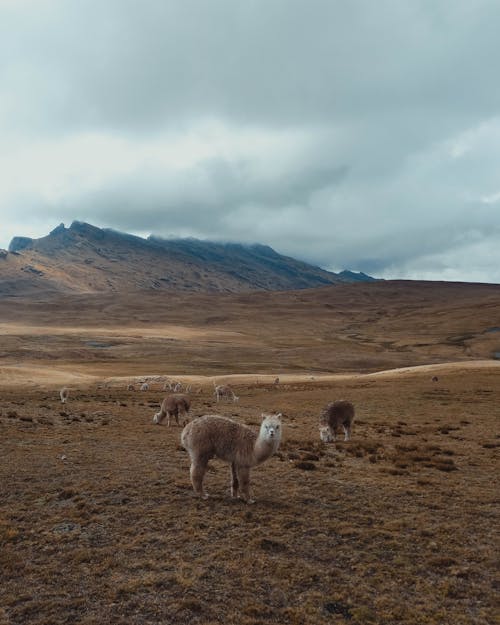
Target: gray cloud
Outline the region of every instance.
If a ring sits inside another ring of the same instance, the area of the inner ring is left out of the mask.
[[[0,178],[0,214],[4,230],[3,248],[14,234],[41,236],[59,222],[82,218],[98,225],[144,234],[183,235],[267,243],[280,251],[332,269],[352,268],[390,277],[468,279],[500,282],[500,235],[497,224],[500,205],[500,91],[495,62],[500,53],[497,29],[500,5],[492,0],[381,1],[277,0],[248,2],[179,0],[124,0],[68,2],[62,0],[0,1]]]

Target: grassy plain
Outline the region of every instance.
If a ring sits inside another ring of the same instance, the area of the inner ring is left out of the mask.
[[[492,358],[500,348],[500,286],[391,283],[335,287],[302,292],[229,296],[181,295],[102,296],[52,300],[0,300],[0,625],[201,623],[322,625],[327,623],[488,625],[496,621],[498,534],[498,463],[500,400],[500,362]],[[206,479],[211,499],[202,502],[191,494],[188,457],[179,445],[180,427],[153,426],[152,417],[165,393],[161,390],[166,377],[193,384],[191,417],[215,411],[258,428],[261,411],[282,411],[286,430],[279,453],[252,472],[252,491],[258,503],[249,506],[229,498],[229,467],[213,460]],[[358,412],[352,441],[324,444],[318,439],[318,413],[327,402],[340,398],[352,400]],[[216,405],[212,392],[213,381],[232,383],[241,401]],[[60,403],[57,390],[65,383],[72,389],[68,404]],[[151,382],[148,392],[126,391],[127,383]]]

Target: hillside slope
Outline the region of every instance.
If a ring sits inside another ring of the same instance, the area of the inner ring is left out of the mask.
[[[359,274],[339,275],[279,254],[268,246],[212,242],[189,239],[166,240],[152,235],[147,239],[74,221],[68,229],[62,223],[47,236],[37,239],[14,237],[8,251],[0,253],[0,294],[29,293],[43,291],[66,292],[111,292],[143,290],[165,290],[209,292],[242,292],[256,290],[285,290],[310,288],[360,279]]]

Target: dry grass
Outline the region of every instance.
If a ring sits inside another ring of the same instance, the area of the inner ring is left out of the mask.
[[[78,392],[62,412],[56,395],[33,389],[23,399],[15,389],[4,389],[0,425],[2,438],[0,530],[3,608],[7,623],[249,623],[400,623],[491,623],[493,618],[496,492],[492,478],[497,449],[491,447],[500,395],[495,374],[486,370],[450,375],[445,382],[455,401],[438,418],[457,428],[447,433],[427,416],[436,414],[436,401],[426,396],[417,403],[422,417],[416,417],[411,401],[428,385],[428,376],[417,375],[398,382],[398,395],[386,380],[363,389],[354,381],[311,388],[293,385],[271,403],[280,405],[287,417],[287,438],[279,454],[253,472],[252,483],[257,502],[253,507],[228,498],[228,466],[214,461],[206,483],[213,496],[206,502],[192,497],[186,453],[179,448],[179,429],[154,426],[151,421],[153,411],[140,393],[133,395],[119,389]],[[327,398],[349,396],[361,416],[351,442],[326,445],[317,440],[317,417]],[[240,404],[223,406],[222,411],[248,424],[269,401],[269,390],[239,388]],[[477,395],[477,388],[490,388],[474,409],[474,426],[458,424],[469,413],[460,400]],[[195,399],[194,414],[216,409],[208,389]],[[403,430],[398,438],[389,435],[396,429]],[[158,391],[147,396],[159,400]]]
[[[499,367],[443,367],[436,385],[425,370],[311,381],[309,373],[300,377],[295,369],[278,369],[279,353],[273,366],[283,380],[292,372],[296,381],[278,385],[233,381],[240,403],[215,404],[211,380],[201,384],[201,392],[192,396],[191,416],[216,411],[257,427],[261,411],[279,410],[284,414],[285,438],[280,452],[252,472],[252,491],[258,502],[252,507],[229,498],[229,467],[214,460],[205,480],[212,497],[205,502],[192,496],[187,455],[179,446],[180,427],[153,426],[152,418],[163,395],[160,381],[147,393],[125,391],[130,362],[113,356],[114,379],[106,386],[101,382],[74,388],[66,405],[60,405],[58,389],[31,384],[25,393],[17,384],[3,384],[0,407],[0,624],[150,625],[159,623],[324,625],[334,623],[389,625],[491,625],[495,618],[498,505],[498,494],[494,478],[498,471],[498,410],[500,394]],[[339,397],[354,402],[357,414],[352,441],[324,444],[319,440],[317,424],[322,406]],[[220,345],[210,373],[242,370],[259,375],[246,351]],[[293,333],[278,317],[274,330],[284,340]],[[153,366],[137,374],[165,373],[158,357]],[[64,347],[56,366],[72,368]],[[104,357],[95,364],[110,378],[111,368]],[[179,368],[194,354],[194,346],[181,353]],[[202,376],[207,368],[190,364]]]

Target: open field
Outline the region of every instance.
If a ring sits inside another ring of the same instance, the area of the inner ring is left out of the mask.
[[[0,625],[187,623],[261,625],[269,623],[315,625],[331,623],[490,625],[496,618],[498,539],[498,463],[500,400],[500,361],[491,358],[500,348],[500,286],[443,286],[386,284],[256,296],[172,296],[168,302],[155,297],[33,302],[0,301],[0,445]],[[216,411],[258,428],[261,411],[281,411],[284,416],[284,439],[278,454],[252,471],[251,486],[257,502],[251,506],[229,499],[229,467],[213,460],[205,482],[212,497],[205,502],[194,498],[189,480],[189,460],[179,444],[180,427],[153,426],[152,418],[165,394],[161,389],[166,376],[193,384],[191,417]],[[352,442],[325,444],[319,441],[317,425],[320,409],[338,397],[353,401],[357,414]],[[214,403],[212,381],[231,382],[240,398],[239,403]],[[149,379],[152,388],[144,392],[126,390],[127,383]],[[67,405],[60,403],[57,390],[65,383],[72,388]]]

